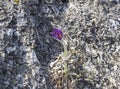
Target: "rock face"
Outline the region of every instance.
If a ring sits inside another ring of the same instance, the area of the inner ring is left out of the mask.
[[[49,33],[55,28],[59,28],[63,30],[64,34],[64,39],[68,44],[68,51],[72,53],[71,57],[70,70],[73,74],[82,75],[75,79],[75,84],[71,83],[70,85],[74,85],[73,89],[120,89],[120,1],[118,0],[72,0],[74,1],[68,0],[1,0],[0,3],[0,63],[0,89],[66,89],[64,88],[56,88],[57,85],[52,82],[51,74],[50,65],[62,52],[63,48],[60,43],[51,37]]]

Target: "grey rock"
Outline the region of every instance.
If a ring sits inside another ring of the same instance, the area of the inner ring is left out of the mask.
[[[120,19],[119,15],[120,5],[120,0],[68,0],[70,1],[64,0],[20,0],[19,4],[14,3],[14,0],[1,0],[0,3],[0,89],[58,89],[58,84],[57,78],[55,82],[55,76],[60,77],[62,72],[62,68],[61,64],[64,63],[60,57],[63,52],[63,46],[52,37],[48,34],[54,29],[52,28],[59,28],[63,30],[64,36],[63,40],[67,43],[68,49],[70,56],[67,60],[68,64],[68,71],[70,75],[71,80],[68,84],[64,83],[61,89],[65,89],[67,86],[73,89],[119,89],[120,85],[120,24]]]

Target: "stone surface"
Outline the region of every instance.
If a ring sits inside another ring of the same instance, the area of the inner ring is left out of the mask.
[[[64,40],[68,45],[68,51],[72,54],[70,60],[69,67],[71,74],[76,75],[81,75],[81,76],[72,81],[70,85],[73,85],[73,89],[120,89],[120,1],[118,0],[58,0],[20,0],[18,4],[13,1],[15,0],[0,0],[0,89],[57,89],[55,84],[52,83],[51,79],[51,75],[52,69],[50,69],[51,65],[53,69],[56,69],[55,65],[59,65],[58,60],[56,60],[63,50],[63,46],[57,41],[51,37],[49,33],[55,28],[63,29],[64,34]],[[61,74],[61,69],[57,71]],[[54,65],[50,64],[54,62]]]

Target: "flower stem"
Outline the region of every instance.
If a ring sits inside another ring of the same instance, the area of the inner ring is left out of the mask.
[[[66,56],[67,58],[68,52],[67,51],[67,47],[64,41],[62,39],[62,43],[64,48],[64,54],[63,52],[65,58]]]

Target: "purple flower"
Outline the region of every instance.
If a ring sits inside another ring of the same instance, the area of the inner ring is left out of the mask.
[[[58,29],[54,29],[52,30],[54,31],[50,32],[51,36],[52,36],[56,39],[58,40],[62,40],[63,36],[63,34],[62,30]]]

